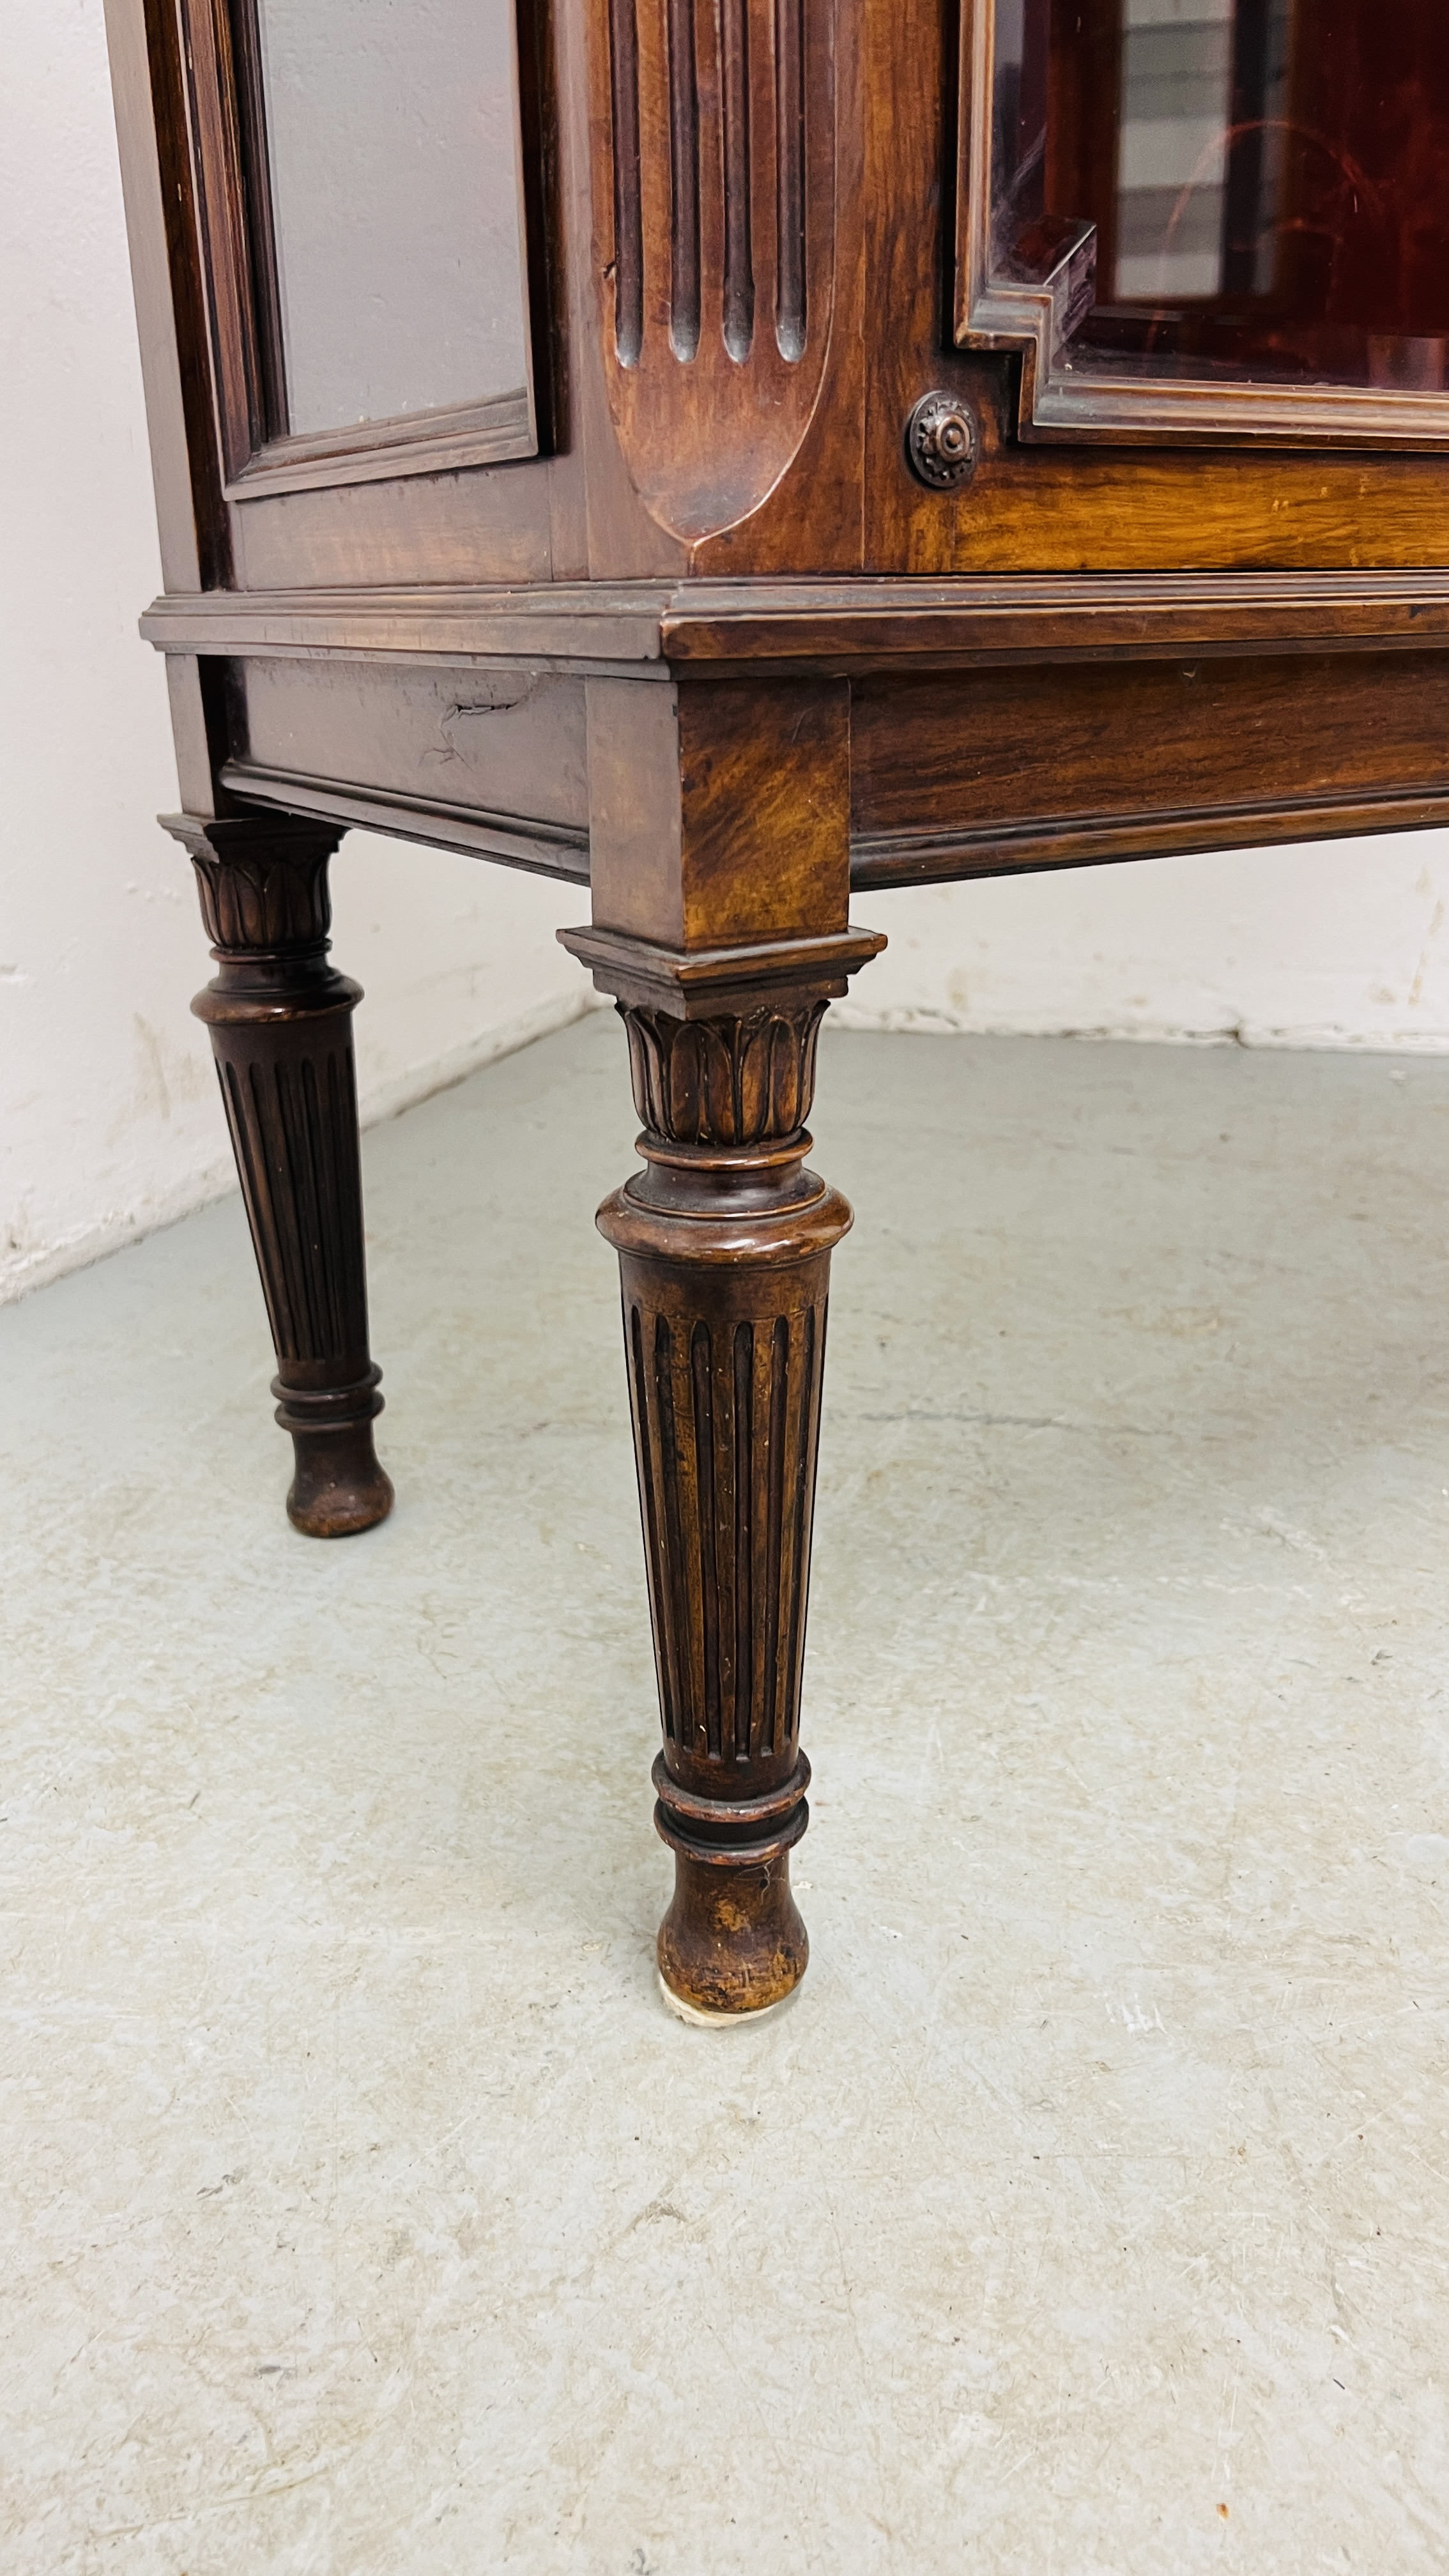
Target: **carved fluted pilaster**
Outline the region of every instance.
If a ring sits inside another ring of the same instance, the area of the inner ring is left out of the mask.
[[[596,57],[594,186],[597,239],[613,243],[604,270],[602,353],[611,404],[626,462],[665,524],[698,532],[749,513],[787,470],[813,417],[826,358],[835,292],[837,200],[836,82],[837,0],[606,0],[607,41]]]

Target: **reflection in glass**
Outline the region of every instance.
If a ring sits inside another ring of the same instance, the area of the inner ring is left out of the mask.
[[[257,0],[288,422],[293,433],[327,430],[521,392],[529,374],[513,0]]]
[[[1065,375],[1077,364],[1163,376],[1443,387],[1449,337],[1449,0],[996,0],[992,154],[992,271],[998,283],[1054,281]]]

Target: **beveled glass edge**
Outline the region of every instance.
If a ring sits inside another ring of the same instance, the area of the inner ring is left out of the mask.
[[[960,347],[1022,353],[1016,427],[1023,442],[1085,443],[1449,450],[1449,392],[1413,392],[1323,384],[1293,389],[1250,381],[1230,388],[1200,380],[1139,379],[1136,383],[1078,366],[1060,373],[1054,344],[1059,304],[1052,280],[1017,287],[990,276],[991,98],[995,64],[996,0],[963,0],[959,71],[955,340]]]
[[[227,499],[239,503],[281,492],[451,470],[467,466],[535,458],[539,451],[531,387],[524,386],[485,400],[358,425],[352,433],[334,430],[278,438],[263,445],[225,485]]]

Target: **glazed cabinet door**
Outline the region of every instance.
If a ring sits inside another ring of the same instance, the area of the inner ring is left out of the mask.
[[[966,71],[956,330],[962,344],[1022,350],[1018,427],[1025,438],[1270,439],[1368,448],[1449,446],[1449,19],[1437,0],[973,0]]]

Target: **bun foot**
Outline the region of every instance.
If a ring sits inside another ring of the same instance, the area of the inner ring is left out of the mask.
[[[676,1851],[676,1893],[659,1931],[657,1952],[660,1975],[672,1998],[692,2014],[725,2021],[764,2011],[786,1999],[803,1977],[809,1956],[808,1934],[790,1891],[788,1855],[745,1869],[705,1864]]]
[[[662,1754],[654,1767],[656,1828],[675,1853],[675,1893],[658,1935],[658,1969],[668,1997],[688,2019],[731,2020],[770,2009],[794,1991],[808,1964],[809,1938],[791,1893],[789,1851],[806,1829],[809,1767],[803,1756],[782,1786],[752,1800],[726,1803],[692,1794],[671,1777]]]
[[[285,1504],[290,1521],[302,1533],[317,1538],[336,1538],[367,1530],[389,1515],[395,1498],[393,1484],[377,1460],[370,1427],[341,1441],[310,1434],[296,1441],[296,1471]]]
[[[747,2013],[724,2013],[700,2010],[675,1994],[660,1972],[658,1979],[659,1992],[666,2007],[673,2016],[692,2026],[713,2029],[736,2028],[761,2020],[780,2010],[791,1999],[788,1993],[774,2004],[756,2007]]]
[[[378,1371],[374,1367],[361,1387],[305,1392],[274,1382],[274,1391],[283,1398],[276,1413],[279,1423],[293,1435],[296,1471],[287,1499],[287,1515],[297,1529],[310,1537],[337,1538],[371,1528],[386,1518],[394,1502],[394,1487],[376,1457],[372,1418],[383,1402],[375,1390]],[[347,1406],[355,1415],[359,1394],[367,1404],[365,1418],[326,1422],[328,1405]],[[297,1413],[305,1407],[310,1414],[324,1414],[324,1420],[298,1424]]]

